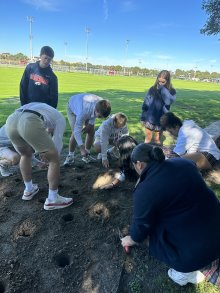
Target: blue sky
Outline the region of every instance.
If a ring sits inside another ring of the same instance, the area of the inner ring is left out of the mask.
[[[88,61],[94,64],[132,66],[173,70],[177,68],[188,70],[192,69],[197,70],[220,71],[220,45],[219,36],[206,36],[200,34],[200,30],[207,20],[207,16],[202,9],[202,0],[188,0],[182,1],[172,0],[52,0],[1,0],[0,23],[0,52],[9,52],[13,54],[20,52],[30,56],[29,35],[29,23],[26,16],[34,16],[34,21],[32,25],[33,43],[33,55],[38,57],[40,49],[43,45],[50,45],[55,51],[55,60],[65,59],[71,62],[85,62],[87,54],[87,44],[88,46]],[[86,26],[90,29],[87,41]]]

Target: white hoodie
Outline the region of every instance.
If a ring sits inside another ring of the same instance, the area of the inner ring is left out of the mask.
[[[218,160],[220,159],[220,151],[216,145],[214,141],[205,130],[196,125],[194,121],[190,120],[185,120],[182,126],[179,130],[178,136],[177,138],[176,145],[173,151],[179,155],[183,155],[187,153],[188,154],[198,152],[207,152],[211,154]]]

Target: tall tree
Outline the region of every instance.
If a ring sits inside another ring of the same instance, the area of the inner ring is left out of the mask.
[[[216,34],[220,33],[220,0],[204,0],[202,4],[202,9],[205,10],[208,16],[207,22],[206,23],[200,31],[202,34],[209,35],[218,35]]]

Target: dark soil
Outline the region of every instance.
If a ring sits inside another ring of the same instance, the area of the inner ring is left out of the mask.
[[[164,289],[172,282],[166,276],[166,266],[149,257],[145,243],[138,247],[132,248],[130,255],[125,254],[119,239],[119,229],[125,236],[128,230],[132,208],[132,190],[135,183],[127,181],[120,186],[111,190],[100,190],[95,187],[108,181],[114,172],[108,172],[97,162],[90,164],[85,164],[78,159],[74,167],[61,167],[61,177],[59,189],[60,195],[74,198],[74,204],[68,208],[46,212],[42,207],[47,195],[48,186],[46,176],[47,170],[34,170],[33,175],[33,182],[39,185],[40,191],[33,200],[26,202],[21,199],[24,187],[19,173],[11,177],[0,179],[0,293],[50,293],[70,293],[86,292],[90,293],[137,292],[169,292]],[[171,292],[184,292],[177,289]],[[172,288],[178,288],[175,284]]]

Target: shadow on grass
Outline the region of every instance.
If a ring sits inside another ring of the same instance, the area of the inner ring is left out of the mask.
[[[175,102],[171,107],[171,111],[175,113],[182,119],[192,119],[202,127],[209,125],[213,121],[219,120],[220,97],[220,92],[216,91],[203,91],[199,90],[177,89],[177,98]],[[135,137],[138,141],[144,141],[144,130],[140,123],[141,108],[144,100],[145,92],[129,91],[118,89],[110,89],[100,90],[89,90],[87,92],[95,94],[104,98],[109,99],[112,105],[112,114],[120,111],[125,113],[128,117],[128,122],[130,134]],[[14,110],[20,106],[20,102],[18,97],[14,97],[10,98],[6,98],[0,99],[0,125],[4,124],[7,118]],[[66,105],[69,99],[72,95],[79,94],[79,92],[64,92],[59,94],[59,100],[58,109],[66,118]],[[64,143],[67,144],[70,133],[70,128],[67,120],[66,131],[64,137]],[[97,128],[101,124],[102,120],[97,118],[96,124]]]

